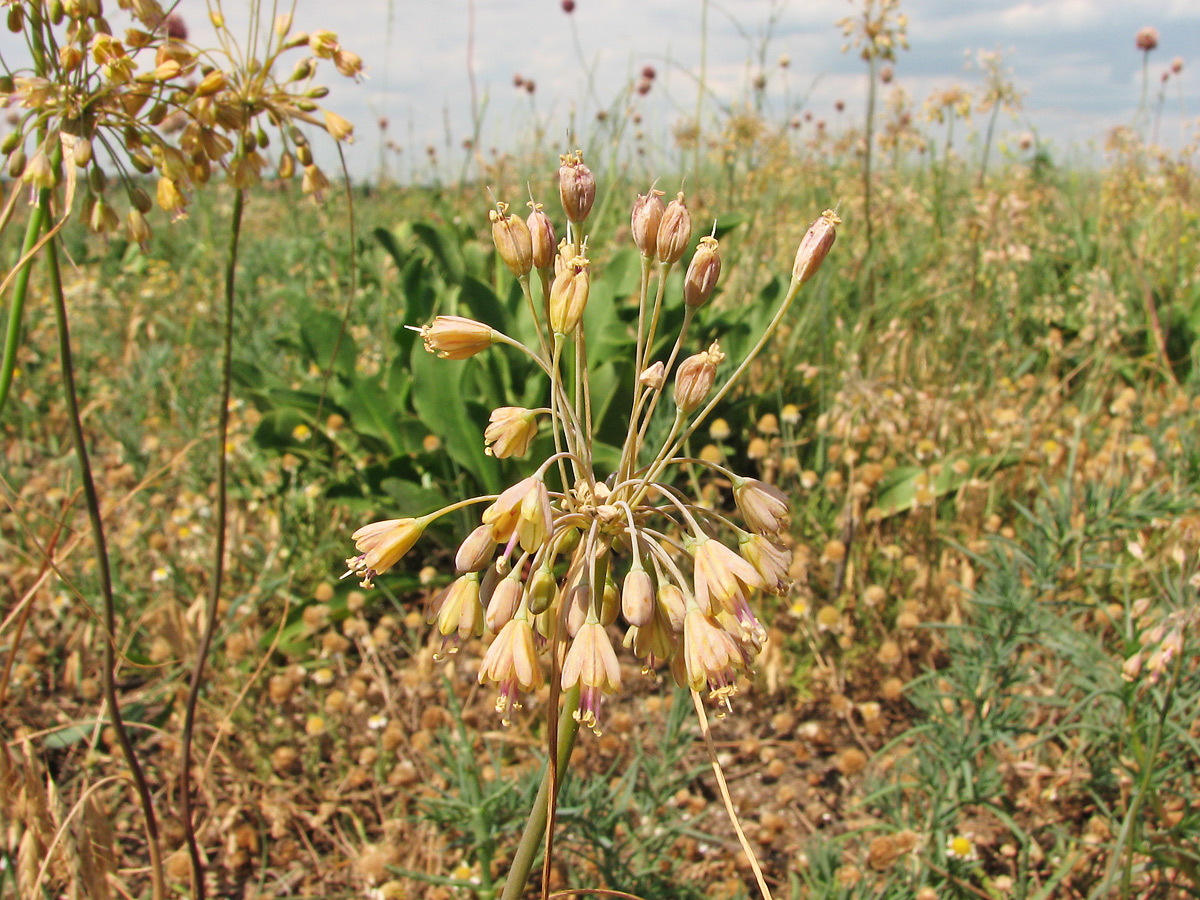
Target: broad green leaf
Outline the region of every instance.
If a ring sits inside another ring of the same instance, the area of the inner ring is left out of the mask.
[[[329,311],[310,310],[301,315],[301,341],[310,361],[323,371],[333,362],[333,372],[347,377],[354,372],[357,349],[355,342],[348,331],[343,332],[341,317]]]
[[[465,263],[458,236],[454,235],[447,226],[416,223],[412,225],[414,233],[429,250],[440,265],[444,279],[451,284],[461,284],[465,274]]]
[[[398,516],[413,517],[429,513],[448,505],[446,497],[439,491],[424,487],[416,483],[398,478],[384,478],[381,484],[382,490],[395,500]]]

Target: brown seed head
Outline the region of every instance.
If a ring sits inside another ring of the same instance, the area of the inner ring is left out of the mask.
[[[550,298],[550,326],[556,334],[571,335],[581,320],[588,300],[590,288],[590,281],[588,271],[589,259],[580,255],[559,270],[551,287]]]
[[[493,239],[498,253],[512,274],[519,279],[529,274],[533,264],[533,250],[531,233],[525,221],[507,214],[508,204],[498,203],[496,209],[489,211],[489,217]]]
[[[660,222],[657,238],[657,255],[660,262],[666,264],[674,264],[681,258],[690,241],[691,231],[691,219],[684,200],[684,196],[681,191],[675,200],[668,204]]]
[[[676,377],[674,397],[677,406],[685,413],[691,413],[703,403],[715,381],[717,365],[725,358],[718,345],[715,341],[707,351],[689,357],[680,364]]]
[[[801,284],[809,281],[819,268],[834,242],[836,235],[836,227],[841,224],[841,219],[831,210],[826,210],[822,215],[810,228],[802,240],[797,251],[793,269],[793,279]]]
[[[557,249],[557,240],[553,224],[548,215],[544,212],[541,204],[532,201],[528,203],[531,209],[526,224],[531,237],[532,247],[532,267],[541,270],[547,270],[553,267]]]
[[[700,239],[699,246],[690,263],[684,280],[684,300],[686,305],[694,309],[702,307],[707,303],[713,292],[721,271],[721,260],[719,254],[719,242],[709,235]]]
[[[656,256],[659,227],[664,213],[664,207],[661,200],[662,192],[651,188],[647,195],[640,195],[634,205],[631,216],[631,229],[635,244],[644,258],[650,259]]]
[[[596,184],[594,175],[584,163],[581,151],[560,157],[559,183],[560,197],[564,210],[569,221],[576,224],[585,221],[592,208],[595,198]]]

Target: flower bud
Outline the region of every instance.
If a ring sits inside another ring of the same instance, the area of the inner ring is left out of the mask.
[[[72,72],[79,66],[83,59],[83,53],[79,48],[73,45],[69,45],[59,49],[59,60],[60,68],[65,72]]]
[[[127,212],[127,223],[129,238],[145,247],[151,236],[151,229],[143,213],[134,207]]]
[[[553,601],[557,591],[557,583],[551,569],[544,565],[539,568],[532,578],[529,585],[529,592],[530,612],[537,616],[548,609]]]
[[[639,383],[644,386],[652,390],[660,390],[665,382],[665,364],[660,360],[643,370],[639,377]]]
[[[200,97],[207,97],[217,93],[226,87],[226,81],[224,72],[218,69],[211,72],[205,76],[195,90],[195,96]]]
[[[512,618],[518,608],[523,591],[523,587],[516,571],[500,579],[488,601],[486,609],[485,623],[488,630],[495,634]]]
[[[641,627],[651,624],[654,614],[655,594],[651,577],[641,566],[638,565],[630,570],[625,579],[621,599],[622,614],[630,625]]]
[[[531,238],[532,250],[532,267],[541,270],[547,270],[553,267],[557,251],[557,240],[552,222],[548,216],[543,210],[541,205],[530,201],[531,212],[528,217],[526,224]]]
[[[660,262],[666,264],[674,264],[681,258],[690,241],[691,231],[691,219],[684,200],[684,195],[681,191],[675,200],[668,204],[661,218],[657,236],[657,255]]]
[[[312,53],[318,57],[329,59],[338,48],[337,34],[323,28],[313,32],[307,36],[307,43]],[[299,36],[294,39],[298,40]]]
[[[23,179],[37,189],[46,189],[53,188],[57,182],[54,170],[44,152],[39,151],[23,168],[23,172],[19,173]],[[10,161],[10,172],[13,167]],[[14,160],[18,154],[14,154]]]
[[[457,316],[437,316],[432,324],[421,327],[419,331],[427,351],[447,359],[466,359],[486,349],[493,343],[494,330],[485,324],[468,318]]]
[[[689,357],[680,364],[676,377],[674,397],[676,404],[683,413],[691,413],[701,405],[708,395],[715,381],[716,369],[725,356],[720,350],[718,342],[714,342],[707,351]]]
[[[93,151],[92,142],[87,138],[82,138],[77,141],[72,149],[73,162],[77,167],[84,168],[90,163],[93,157]]]
[[[490,525],[480,525],[472,531],[459,547],[455,557],[455,567],[459,573],[478,572],[488,567],[495,552],[497,544],[492,537]]]
[[[24,138],[24,133],[19,131],[14,131],[7,133],[0,143],[0,153],[7,155],[11,154],[17,147],[22,145]]]
[[[588,271],[589,260],[584,257],[576,257],[558,272],[551,287],[550,298],[550,324],[554,333],[568,335],[573,332],[581,320],[587,303],[590,287]]]
[[[329,135],[336,141],[351,140],[353,135],[353,125],[343,117],[329,110],[324,110],[324,119],[325,127]]]
[[[631,216],[631,228],[634,241],[642,256],[647,259],[653,259],[657,253],[658,232],[664,212],[664,207],[660,198],[664,193],[652,188],[647,195],[640,195],[634,205]]]
[[[685,277],[683,293],[685,304],[694,309],[699,308],[707,303],[713,292],[721,271],[721,261],[718,253],[719,243],[714,237],[706,236],[700,239],[699,246],[690,263]]]
[[[290,152],[286,151],[282,154],[277,169],[277,173],[280,179],[287,180],[291,179],[295,173],[295,159]]]
[[[342,75],[346,77],[356,77],[362,72],[363,64],[361,57],[353,52],[338,49],[340,50],[334,52],[333,59],[335,66]]]
[[[537,433],[538,427],[535,414],[524,407],[501,407],[492,411],[489,425],[485,430],[485,454],[500,458],[507,458],[511,456],[523,456],[528,450],[530,443]]]
[[[582,152],[577,152],[560,157],[559,183],[560,197],[564,210],[569,221],[576,224],[585,221],[594,203],[596,187],[594,174],[583,162]]]
[[[771,535],[779,533],[785,524],[788,509],[787,498],[783,491],[774,486],[753,478],[741,478],[735,480],[733,492],[736,504],[748,528],[762,535]]]
[[[614,622],[621,607],[621,597],[610,571],[606,576],[604,588],[601,600],[601,608],[599,614],[600,624],[606,627]]]
[[[493,240],[499,255],[512,274],[518,278],[528,275],[532,267],[533,251],[530,231],[525,222],[517,217],[507,214],[508,204],[498,203],[497,209],[489,211],[489,216]]]
[[[841,219],[831,210],[826,210],[822,215],[810,228],[800,243],[795,259],[793,270],[793,280],[803,285],[815,274],[834,242],[836,235],[836,227],[841,224]]]

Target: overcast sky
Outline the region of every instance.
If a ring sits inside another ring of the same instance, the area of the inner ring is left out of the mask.
[[[473,60],[478,102],[486,105],[480,147],[520,151],[532,142],[534,115],[560,145],[570,122],[591,124],[599,107],[612,107],[646,64],[659,72],[653,91],[638,101],[648,144],[668,145],[671,125],[695,112],[702,32],[702,0],[579,0],[569,16],[557,0],[322,0],[297,0],[295,28],[335,30],[342,44],[363,57],[367,76],[357,86],[323,63],[319,79],[333,88],[326,103],[356,124],[356,143],[347,150],[352,171],[365,176],[380,165],[378,118],[389,119],[388,137],[404,149],[399,157],[389,154],[391,168],[403,176],[426,167],[426,146],[436,146],[446,172],[459,172],[462,140],[470,135],[472,102],[467,63]],[[1134,47],[1136,30],[1149,24],[1160,31],[1159,47],[1150,54],[1150,106],[1160,89],[1159,77],[1175,56],[1183,57],[1183,73],[1168,83],[1159,141],[1177,149],[1200,114],[1200,0],[902,0],[912,50],[899,52],[895,79],[920,103],[933,90],[955,84],[978,85],[979,71],[964,69],[965,52],[999,49],[1025,97],[1020,120],[1000,123],[1010,135],[1032,129],[1052,143],[1059,158],[1072,151],[1084,158],[1112,126],[1133,121],[1141,96],[1142,56]],[[782,123],[787,106],[807,99],[805,108],[834,127],[860,121],[865,98],[865,66],[854,52],[841,54],[842,37],[834,22],[857,8],[846,0],[713,0],[708,5],[707,79],[717,103],[732,105],[747,99],[749,81],[761,71],[768,75],[767,110]],[[178,5],[198,44],[206,40],[207,5],[201,0],[182,0]],[[232,26],[244,21],[249,3],[229,0],[223,6]],[[537,83],[533,98],[513,86],[514,72]],[[474,56],[467,54],[473,6]],[[791,59],[786,72],[777,65],[784,53]],[[833,108],[837,99],[847,104],[840,118]],[[113,24],[121,31],[120,13],[113,10]]]

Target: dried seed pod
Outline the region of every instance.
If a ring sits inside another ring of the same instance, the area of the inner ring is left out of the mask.
[[[647,195],[640,195],[634,205],[631,215],[631,230],[635,244],[644,258],[653,259],[657,254],[658,233],[665,207],[660,199],[664,192],[651,188]]]
[[[793,279],[801,284],[805,284],[815,274],[834,243],[836,235],[836,227],[841,224],[841,219],[831,210],[826,210],[818,220],[811,226],[798,247],[793,269]]]
[[[569,221],[576,224],[583,222],[590,212],[594,202],[596,187],[594,175],[584,163],[582,153],[578,151],[560,158],[559,183],[560,197],[564,210]]]
[[[498,203],[497,209],[489,211],[492,235],[496,250],[512,274],[519,279],[529,274],[533,264],[533,249],[531,233],[525,222],[516,216],[507,214],[508,204]]]
[[[685,277],[683,293],[685,304],[692,308],[700,308],[709,301],[721,272],[721,260],[718,252],[719,244],[715,238],[708,236],[701,238],[699,246],[690,263]]]
[[[660,262],[666,264],[674,264],[682,257],[690,241],[691,231],[691,219],[684,200],[684,195],[681,191],[675,200],[668,204],[661,219],[657,236],[657,255]]]

